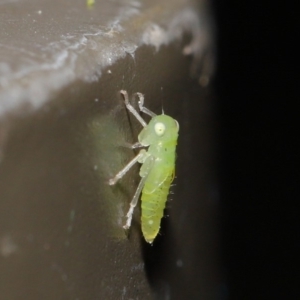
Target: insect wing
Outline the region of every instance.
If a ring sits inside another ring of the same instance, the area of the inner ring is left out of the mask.
[[[174,173],[174,169],[166,168],[164,168],[160,166],[154,166],[150,173],[149,174],[143,192],[149,194],[155,193],[166,181],[172,181],[174,177],[173,175]]]

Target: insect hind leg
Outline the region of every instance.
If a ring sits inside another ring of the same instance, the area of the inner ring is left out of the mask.
[[[130,207],[126,216],[127,217],[126,224],[122,227],[126,230],[128,230],[129,229],[131,225],[132,217],[134,210],[138,202],[139,197],[143,188],[147,177],[145,176],[146,177],[142,177],[136,191],[134,196],[130,204]]]
[[[126,216],[127,217],[126,224],[122,227],[126,230],[128,230],[129,229],[131,225],[132,217],[134,210],[138,202],[139,197],[144,186],[148,176],[150,172],[154,162],[154,158],[150,156],[151,157],[149,157],[146,152],[143,158],[143,163],[145,163],[148,158],[148,167],[146,171],[143,174],[139,184],[137,188],[133,198],[130,204],[130,207],[128,212]]]

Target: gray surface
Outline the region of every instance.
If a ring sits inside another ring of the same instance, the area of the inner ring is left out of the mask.
[[[218,289],[214,216],[216,205],[213,165],[213,131],[211,94],[209,90],[198,85],[198,77],[190,78],[191,72],[201,66],[206,53],[211,54],[209,34],[197,16],[195,8],[185,1],[175,1],[161,5],[159,1],[139,2],[117,2],[97,1],[93,9],[87,9],[84,2],[64,1],[36,3],[29,1],[0,3],[0,143],[1,151],[0,176],[0,299],[216,299]],[[159,114],[163,104],[164,110],[180,122],[180,133],[176,171],[178,177],[168,204],[168,218],[164,218],[161,233],[152,247],[146,244],[141,236],[138,209],[128,238],[123,231],[124,217],[138,181],[138,165],[115,187],[108,186],[107,182],[135,153],[126,147],[126,142],[134,142],[141,127],[127,113],[119,93],[122,88],[131,93],[138,91],[145,94],[147,107]],[[196,55],[183,56],[183,49]]]
[[[98,80],[104,69],[129,54],[134,58],[135,52],[138,47],[145,44],[153,45],[158,49],[162,45],[181,38],[183,31],[191,32],[193,36],[190,52],[196,53],[200,57],[210,43],[207,22],[204,16],[199,19],[198,14],[187,1],[178,0],[163,4],[158,1],[97,1],[92,9],[88,9],[84,0],[76,1],[63,0],[45,1],[24,0],[12,2],[0,2],[0,116],[16,107],[28,105],[38,108],[52,97],[52,93],[79,79],[89,82]]]

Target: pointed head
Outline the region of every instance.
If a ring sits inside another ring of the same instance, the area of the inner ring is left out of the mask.
[[[154,117],[153,117],[146,127],[140,133],[138,138],[140,143],[144,145],[148,145],[159,142],[160,140],[162,141],[166,141],[174,139],[177,139],[179,129],[179,125],[177,121],[171,117],[167,115],[158,115]]]

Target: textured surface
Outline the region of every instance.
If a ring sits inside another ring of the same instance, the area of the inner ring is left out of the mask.
[[[84,0],[71,1],[65,0],[43,1],[26,0],[0,3],[0,115],[17,107],[28,105],[37,108],[50,99],[52,93],[79,79],[89,82],[98,80],[104,69],[129,54],[133,57],[136,50],[140,45],[149,44],[155,46],[157,50],[162,45],[181,38],[184,31],[190,32],[193,36],[193,42],[187,51],[195,53],[201,57],[209,44],[208,28],[206,19],[200,20],[199,15],[187,1],[180,0],[172,1],[172,5],[158,1],[145,2],[133,1],[96,1],[93,8],[88,9]]]
[[[140,2],[96,1],[94,8],[88,9],[83,1],[29,1],[0,2],[0,112],[1,116],[0,125],[0,295],[5,299],[154,299],[215,299],[217,293],[214,216],[216,202],[212,160],[212,105],[209,89],[199,86],[198,77],[191,78],[191,72],[203,65],[207,53],[211,54],[208,27],[201,16],[206,14],[200,7],[199,17],[195,7],[185,1],[173,1],[162,5],[158,1]],[[153,246],[147,245],[142,239],[138,209],[128,239],[122,228],[128,206],[138,182],[138,166],[130,171],[118,185],[111,187],[106,182],[135,155],[126,145],[136,141],[141,126],[127,113],[119,92],[123,88],[131,94],[138,91],[145,94],[145,105],[158,114],[163,106],[164,111],[179,121],[180,129],[175,187],[167,205],[170,218],[163,219],[162,229]],[[183,51],[194,55],[183,55]]]

